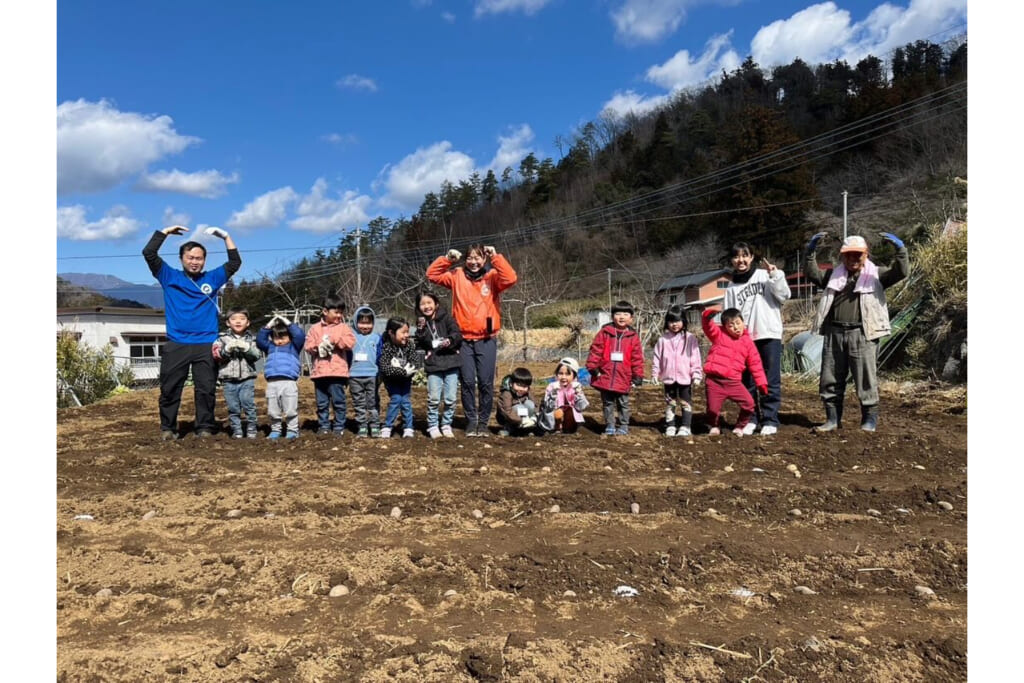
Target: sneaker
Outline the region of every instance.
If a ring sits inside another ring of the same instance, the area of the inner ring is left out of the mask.
[[[246,432],[246,438],[251,439],[256,439],[258,434],[257,430],[255,426],[250,426]]]
[[[372,425],[370,428],[370,438],[379,438],[382,436],[381,429],[376,425]]]
[[[628,428],[627,426],[623,426],[618,428],[617,428],[615,432],[615,435],[619,436],[623,436],[628,435]]]
[[[756,430],[758,426],[757,422],[751,419],[742,429],[742,435],[753,435]]]
[[[603,433],[604,436],[615,436],[616,433],[614,427],[608,427]]]
[[[232,438],[236,439],[240,439],[244,438],[244,435],[243,430],[239,428],[238,430],[234,430],[232,433]]]
[[[691,429],[688,427],[683,426],[678,428],[676,435],[678,437],[688,437],[692,436]]]
[[[267,438],[270,439],[280,439],[281,437],[281,433],[277,431],[271,431]]]
[[[676,427],[669,425],[671,426],[667,426],[665,432],[665,436],[670,437],[675,436],[677,432]]]
[[[427,435],[432,439],[441,438],[442,434],[440,429],[436,426],[432,426],[427,431]]]
[[[746,428],[734,428],[732,431],[735,436],[740,437],[744,436],[747,432],[746,433]]]
[[[340,438],[344,437],[345,431],[343,427],[342,429],[338,429],[334,430],[333,431],[332,433],[335,438]]]
[[[359,438],[365,438],[369,436],[369,429],[367,425],[361,425],[358,430],[356,436]]]
[[[454,438],[454,434],[450,425],[445,425],[441,427],[441,433],[443,437],[448,438]]]
[[[721,433],[720,429],[717,427],[711,427],[708,433],[709,436],[719,436]]]
[[[415,434],[414,429],[410,428],[403,429],[402,438],[414,438]]]
[[[486,426],[478,426],[476,433],[477,437],[482,438],[487,438],[491,436],[491,432],[489,430]]]
[[[161,430],[161,440],[166,441],[171,441],[176,440],[179,438],[177,433],[171,430]]]
[[[391,438],[391,427],[386,427],[381,428],[379,434],[380,438]]]
[[[195,434],[196,438],[208,438],[213,436],[212,432],[208,429],[199,429]]]
[[[291,432],[287,433],[285,438],[289,440],[293,440],[298,438],[299,434],[296,432]]]
[[[507,429],[501,428],[498,433],[499,437],[510,437],[510,433]]]
[[[317,431],[317,435],[327,435],[331,434],[331,431],[330,427],[326,426],[320,426]]]
[[[769,436],[777,434],[778,428],[774,425],[766,425],[762,427],[760,434],[763,436]]]

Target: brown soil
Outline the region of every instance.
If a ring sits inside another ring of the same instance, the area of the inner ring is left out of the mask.
[[[602,437],[597,393],[583,434],[561,437],[465,439],[430,441],[419,432],[415,440],[317,437],[309,430],[295,443],[227,439],[159,441],[156,391],[122,395],[90,407],[59,412],[57,434],[57,668],[59,681],[499,681],[938,681],[966,679],[967,597],[966,399],[919,387],[903,394],[886,385],[880,430],[866,435],[852,418],[840,433],[812,434],[821,412],[813,387],[785,384],[781,433],[775,437],[666,438],[658,432],[660,390],[645,386],[633,400],[635,424],[629,437]],[[315,428],[312,386],[300,382],[303,428]],[[417,427],[421,427],[425,397],[414,389]],[[637,589],[636,598],[613,594],[621,584]],[[193,405],[187,393],[180,415],[191,420]],[[338,583],[351,589],[344,597],[328,597]],[[534,371],[549,376],[550,363]]]

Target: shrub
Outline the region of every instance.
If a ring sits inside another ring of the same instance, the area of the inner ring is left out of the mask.
[[[92,403],[108,396],[121,384],[121,380],[126,378],[131,382],[131,371],[118,370],[115,366],[112,348],[108,345],[100,351],[79,342],[75,335],[66,331],[59,334],[57,340],[57,407],[67,407],[75,404],[67,389],[71,389],[82,405]]]

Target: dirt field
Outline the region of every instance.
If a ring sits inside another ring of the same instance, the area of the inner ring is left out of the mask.
[[[967,426],[965,393],[885,384],[880,432],[862,434],[853,418],[838,434],[813,434],[822,414],[814,389],[785,383],[781,433],[774,437],[666,438],[658,432],[660,389],[645,386],[633,400],[635,422],[629,437],[602,437],[597,393],[592,392],[585,433],[562,437],[464,439],[458,409],[455,440],[363,440],[316,436],[309,430],[295,443],[227,439],[159,441],[156,390],[118,396],[99,405],[59,412],[57,434],[57,672],[59,681],[691,681],[957,681],[967,679]],[[307,430],[315,427],[312,385],[300,382],[300,419]],[[417,427],[422,427],[425,393],[414,389]],[[193,408],[189,389],[182,407],[183,428],[190,428]],[[533,366],[537,375],[550,375],[553,363]],[[636,589],[635,597],[615,595],[620,585]],[[328,595],[339,584],[347,595]],[[227,415],[218,396],[218,418]]]

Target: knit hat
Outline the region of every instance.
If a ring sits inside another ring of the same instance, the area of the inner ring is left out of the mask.
[[[558,364],[560,366],[565,366],[571,370],[574,376],[578,376],[579,370],[579,365],[576,359],[569,357],[561,358]]]
[[[613,315],[620,312],[624,312],[633,315],[634,311],[633,305],[626,301],[617,301],[611,308],[611,314]]]
[[[868,252],[868,246],[864,238],[855,234],[844,239],[843,244],[839,253],[858,252]]]

